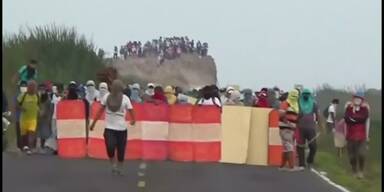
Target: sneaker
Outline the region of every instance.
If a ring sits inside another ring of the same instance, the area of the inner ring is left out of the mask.
[[[32,155],[32,151],[28,149],[26,152],[27,155]]]
[[[291,168],[287,171],[293,172],[302,171],[305,169],[298,167],[293,167],[295,168]]]
[[[278,171],[288,171],[290,169],[286,167],[280,167],[279,166]]]
[[[304,171],[305,169],[305,167],[301,166],[296,168],[298,169],[296,170],[300,171]]]

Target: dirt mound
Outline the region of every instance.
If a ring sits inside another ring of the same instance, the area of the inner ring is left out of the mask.
[[[116,60],[111,65],[116,68],[121,78],[127,80],[131,83],[133,82],[144,83],[153,82],[157,84],[179,86],[185,88],[189,88],[200,87],[209,84],[216,84],[217,80],[217,72],[213,57],[209,56],[200,58],[198,55],[184,54],[178,58],[171,60],[166,60],[160,66],[158,63],[157,57],[152,56],[152,57],[139,58],[135,57],[130,57],[126,60]]]

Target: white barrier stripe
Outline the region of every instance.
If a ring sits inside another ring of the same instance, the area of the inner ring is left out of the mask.
[[[171,141],[176,141],[187,142],[192,141],[192,124],[176,123],[170,123],[169,126],[169,135],[168,140]]]
[[[270,128],[269,131],[269,140],[268,144],[269,146],[272,145],[277,145],[281,146],[282,144],[281,138],[280,136],[279,129],[274,128]]]
[[[163,141],[167,141],[168,139],[168,128],[169,124],[168,122],[154,121],[141,121],[139,126],[141,126],[142,130],[142,140],[148,140]]]
[[[209,141],[207,142],[214,141],[221,141],[221,135],[222,137],[221,128],[221,124],[213,123],[211,124],[192,124],[192,141],[202,141],[200,142]]]
[[[319,173],[319,172],[312,168],[311,171],[317,175],[325,181],[329,183],[329,184],[342,191],[343,192],[350,192],[349,190],[342,186],[337,184],[332,181],[327,177]]]
[[[85,121],[83,120],[57,120],[57,135],[58,139],[71,138],[86,138]]]

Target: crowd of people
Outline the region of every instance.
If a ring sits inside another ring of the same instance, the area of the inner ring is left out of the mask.
[[[160,63],[161,63],[166,59],[173,59],[178,57],[182,54],[190,53],[191,54],[195,53],[202,57],[207,56],[208,52],[208,43],[204,42],[203,43],[199,41],[195,42],[192,38],[191,40],[187,37],[164,37],[166,38],[161,37],[158,39],[153,39],[152,41],[148,41],[144,44],[141,43],[141,41],[130,41],[125,45],[120,46],[120,51],[116,45],[114,48],[114,59],[118,59],[118,54],[122,58],[126,59],[130,56],[144,57],[149,56],[157,56]]]
[[[313,94],[309,89],[301,88],[295,88],[286,92],[277,87],[265,88],[255,92],[250,89],[239,90],[232,87],[219,88],[214,84],[190,91],[185,91],[180,87],[168,85],[164,87],[150,82],[143,88],[137,83],[125,85],[120,80],[114,80],[110,85],[105,82],[100,82],[97,87],[95,81],[89,80],[84,84],[72,81],[66,86],[59,83],[52,83],[48,81],[38,84],[36,83],[37,69],[37,61],[32,60],[29,64],[22,67],[15,76],[19,90],[15,98],[16,114],[17,146],[27,154],[37,153],[54,154],[57,149],[57,143],[56,110],[58,102],[62,100],[83,100],[86,107],[86,114],[89,120],[89,109],[93,102],[100,102],[104,107],[98,112],[97,117],[105,110],[107,111],[107,126],[105,134],[108,154],[112,161],[114,157],[114,150],[117,149],[119,163],[122,163],[125,151],[127,126],[124,117],[128,111],[131,116],[131,124],[135,125],[135,117],[132,103],[149,103],[175,105],[212,105],[222,109],[223,105],[233,105],[276,109],[279,113],[279,127],[283,147],[282,160],[279,170],[286,171],[300,171],[313,165],[317,148],[316,141],[319,135],[318,131],[320,115],[319,108]],[[362,92],[356,92],[352,97],[351,101],[346,103],[343,117],[337,120],[336,109],[339,102],[338,98],[333,99],[329,106],[324,110],[323,115],[326,120],[328,133],[335,132],[335,145],[338,149],[347,148],[354,176],[363,178],[366,142],[369,138],[369,127],[367,123],[369,119],[369,106]],[[98,118],[94,122],[86,121],[92,131]],[[298,166],[294,162],[294,150],[298,155]],[[197,99],[195,103],[190,103],[189,96]],[[113,162],[113,171],[119,173],[118,169]],[[306,159],[305,148],[309,148],[309,153]],[[40,147],[36,150],[37,142]],[[5,99],[3,91],[3,104]],[[3,113],[8,109],[3,109]]]

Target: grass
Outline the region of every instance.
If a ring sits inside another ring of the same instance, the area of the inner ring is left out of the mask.
[[[38,82],[49,80],[55,82],[60,82],[66,84],[73,80],[80,82],[84,82],[89,79],[96,79],[96,74],[103,66],[103,60],[97,56],[95,46],[83,36],[78,34],[75,29],[62,26],[50,25],[45,26],[27,27],[25,31],[21,30],[17,33],[13,34],[7,34],[3,36],[3,62],[2,64],[3,86],[8,94],[15,91],[16,86],[11,80],[12,77],[22,65],[27,64],[31,58],[39,61],[38,70]]]
[[[333,181],[338,184],[344,186],[352,192],[376,192],[381,191],[381,125],[381,121],[372,121],[371,134],[371,140],[369,144],[369,148],[366,161],[365,178],[364,180],[360,180],[352,177],[351,167],[348,160],[348,156],[345,150],[341,158],[336,157],[336,151],[333,145],[333,137],[329,135],[322,134],[318,141],[319,147],[318,152],[316,156],[316,169],[319,171],[323,171],[327,172],[327,176]]]

